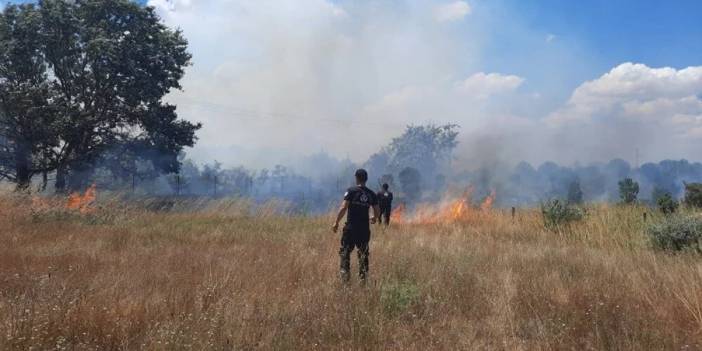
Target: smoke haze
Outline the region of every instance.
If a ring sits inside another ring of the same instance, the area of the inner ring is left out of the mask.
[[[344,1],[310,0],[250,1],[215,0],[149,0],[168,25],[181,28],[189,41],[194,63],[183,80],[184,92],[173,92],[169,99],[178,105],[180,117],[204,123],[197,146],[188,154],[198,162],[219,161],[228,166],[241,165],[256,168],[285,164],[298,168],[322,149],[337,158],[361,163],[404,130],[406,124],[455,123],[461,126],[455,167],[469,169],[519,163],[522,159],[537,165],[548,160],[569,164],[622,158],[634,164],[638,148],[641,162],[685,158],[698,161],[695,151],[702,147],[702,66],[680,67],[654,67],[624,60],[603,70],[586,45],[574,37],[565,37],[529,25],[522,17],[499,2],[467,1]],[[509,47],[501,55],[495,47]]]

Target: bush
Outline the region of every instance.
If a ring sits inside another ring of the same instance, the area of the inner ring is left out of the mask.
[[[651,238],[653,245],[658,249],[678,251],[693,249],[698,252],[701,252],[700,241],[702,238],[702,220],[697,216],[671,216],[667,217],[661,222],[650,225],[648,229],[648,233]]]
[[[702,183],[685,183],[685,196],[684,201],[687,206],[698,208],[702,208]]]
[[[657,195],[655,200],[658,208],[663,214],[668,215],[675,213],[678,208],[679,204],[672,196],[669,192],[665,192]]]
[[[542,204],[541,208],[545,226],[548,228],[556,228],[567,224],[571,222],[581,220],[584,216],[584,211],[581,209],[563,202],[557,199],[554,199]]]
[[[618,183],[619,187],[619,191],[620,197],[623,203],[627,204],[631,204],[635,202],[637,198],[639,191],[639,184],[631,178],[625,178]]]

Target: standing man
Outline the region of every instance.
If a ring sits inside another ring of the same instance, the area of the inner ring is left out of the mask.
[[[389,185],[385,182],[382,186],[382,190],[378,192],[377,196],[378,198],[380,213],[379,221],[387,226],[390,221],[393,197],[393,193],[389,191]]]
[[[340,256],[340,271],[341,279],[346,283],[350,277],[350,255],[354,248],[358,249],[359,269],[359,277],[363,282],[367,277],[369,266],[369,255],[370,223],[375,223],[376,219],[379,215],[378,201],[375,193],[365,186],[368,178],[367,172],[363,169],[358,169],[355,173],[356,186],[349,188],[344,195],[344,199],[340,207],[334,223],[332,227],[333,232],[336,233],[341,220],[346,214],[346,222],[344,226],[341,239]],[[369,218],[369,211],[372,207],[373,212],[373,216]]]

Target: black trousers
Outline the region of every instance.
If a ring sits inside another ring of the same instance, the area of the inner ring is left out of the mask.
[[[381,207],[380,210],[380,219],[379,217],[380,223],[384,223],[385,225],[389,225],[390,221],[391,213],[391,208],[385,208]]]
[[[340,259],[340,274],[343,281],[348,281],[350,277],[350,257],[353,250],[357,248],[357,252],[359,264],[359,277],[364,280],[367,277],[369,268],[369,248],[370,230],[354,230],[345,225],[341,239],[341,246],[339,251]]]

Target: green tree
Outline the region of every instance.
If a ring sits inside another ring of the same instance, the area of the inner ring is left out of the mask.
[[[677,201],[673,197],[671,193],[663,190],[659,188],[654,188],[654,197],[655,201],[658,208],[663,214],[668,215],[675,213],[677,210],[679,205]]]
[[[635,202],[637,198],[639,191],[639,184],[631,178],[625,178],[618,182],[620,199],[621,199],[623,203],[627,204],[631,204]]]
[[[187,44],[179,31],[173,31],[162,24],[152,8],[140,6],[130,0],[41,0],[37,6],[7,6],[0,21],[12,22],[12,16],[26,16],[33,19],[32,29],[37,32],[36,47],[29,56],[36,72],[25,85],[36,99],[30,107],[41,109],[52,123],[44,124],[51,132],[49,137],[19,139],[10,135],[6,144],[18,145],[19,141],[28,142],[32,160],[41,160],[41,171],[56,170],[56,189],[75,188],[84,185],[85,177],[107,151],[118,146],[125,147],[134,152],[120,154],[121,157],[135,156],[148,159],[162,172],[176,172],[179,166],[177,157],[184,146],[192,146],[195,140],[195,132],[201,125],[177,119],[174,106],[163,103],[162,98],[171,90],[180,88],[179,81],[190,61]],[[22,36],[15,31],[5,31],[9,34],[0,34],[0,46],[10,46]],[[8,77],[7,70],[0,70],[0,84],[13,95],[21,91],[16,85],[6,84]],[[9,107],[14,107],[24,114],[32,113],[32,108],[3,103],[0,110],[7,111]],[[8,59],[5,64],[17,71],[23,67],[21,63]],[[35,91],[45,91],[46,98],[38,98]],[[31,125],[38,128],[41,122],[33,120]],[[2,129],[12,129],[9,124]]]
[[[448,124],[441,126],[430,125],[422,126],[408,126],[404,133],[399,137],[393,139],[388,147],[383,152],[387,153],[389,169],[395,172],[400,171],[408,167],[420,170],[424,173],[433,173],[437,168],[440,161],[449,159],[452,150],[456,147],[457,143],[456,139],[458,132],[456,131],[457,125]]]
[[[687,206],[698,208],[702,208],[702,183],[685,183],[685,194],[684,201]]]
[[[405,167],[399,174],[399,181],[401,185],[403,194],[405,199],[410,203],[414,203],[421,198],[421,175],[418,170],[410,167]]]
[[[29,186],[32,175],[49,170],[47,150],[59,146],[58,139],[55,133],[55,108],[49,103],[55,91],[47,79],[47,62],[42,54],[41,15],[33,4],[19,6],[9,5],[0,15],[0,179],[4,178],[15,182],[20,190]]]

